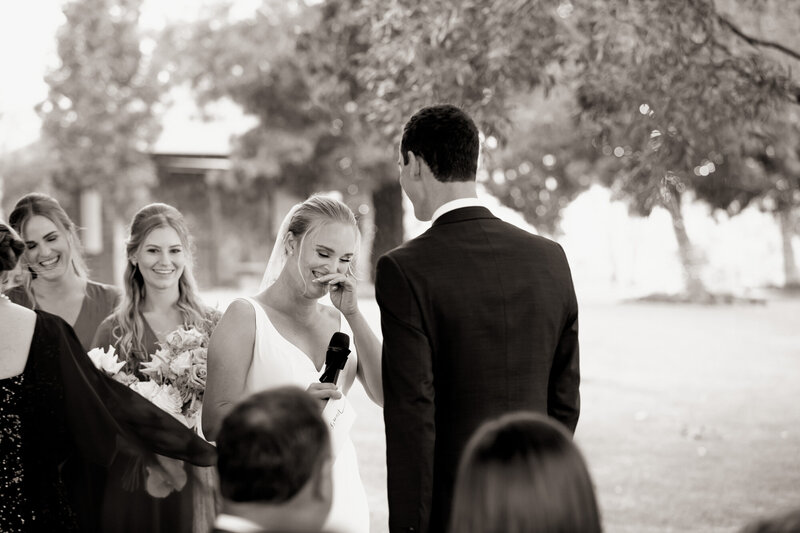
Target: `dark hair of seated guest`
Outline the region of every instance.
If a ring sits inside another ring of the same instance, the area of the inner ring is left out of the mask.
[[[483,424],[471,438],[462,457],[455,487],[450,529],[454,533],[599,533],[602,529],[593,485],[584,461],[568,432],[557,423],[542,415],[524,412],[510,414]]]
[[[16,266],[25,248],[25,244],[9,226],[0,221],[0,273],[13,270]]]
[[[318,402],[298,387],[281,387],[254,394],[237,405],[224,420],[217,439],[218,467],[222,497],[233,502],[261,502],[277,504],[291,500],[317,474],[329,457],[330,449],[328,430],[321,417]]]

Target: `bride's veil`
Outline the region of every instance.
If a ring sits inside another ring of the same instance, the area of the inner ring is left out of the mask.
[[[276,235],[276,240],[268,260],[266,269],[259,288],[259,292],[264,290],[276,281],[285,265],[287,260],[287,255],[285,245],[285,240],[292,219],[297,210],[303,205],[297,204],[292,207],[283,220]]]

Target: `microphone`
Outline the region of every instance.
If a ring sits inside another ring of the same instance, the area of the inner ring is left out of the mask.
[[[347,334],[340,332],[335,332],[331,338],[326,354],[325,368],[320,378],[320,383],[332,383],[336,384],[340,372],[346,364],[349,353],[350,338]]]

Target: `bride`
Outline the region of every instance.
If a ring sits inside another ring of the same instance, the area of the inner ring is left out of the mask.
[[[360,236],[354,215],[348,207],[335,199],[313,196],[292,209],[281,226],[259,293],[253,297],[237,299],[228,308],[211,337],[208,352],[208,374],[203,413],[203,430],[208,439],[215,439],[224,417],[238,401],[255,392],[284,385],[299,385],[321,401],[320,409],[330,399],[338,399],[347,394],[357,375],[370,399],[381,406],[383,401],[380,361],[381,346],[358,307],[353,267]],[[352,442],[347,435],[336,441],[333,474],[333,503],[324,530],[334,533],[366,533],[369,529],[369,512]],[[351,335],[355,344],[336,385],[319,381],[329,340],[338,330]],[[328,293],[335,309],[318,301]]]

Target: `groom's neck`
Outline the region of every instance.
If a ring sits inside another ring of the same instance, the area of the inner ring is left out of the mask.
[[[470,181],[466,182],[436,182],[429,188],[428,195],[428,205],[429,215],[432,215],[438,208],[447,203],[456,200],[466,198],[477,198],[477,189],[475,181]]]

